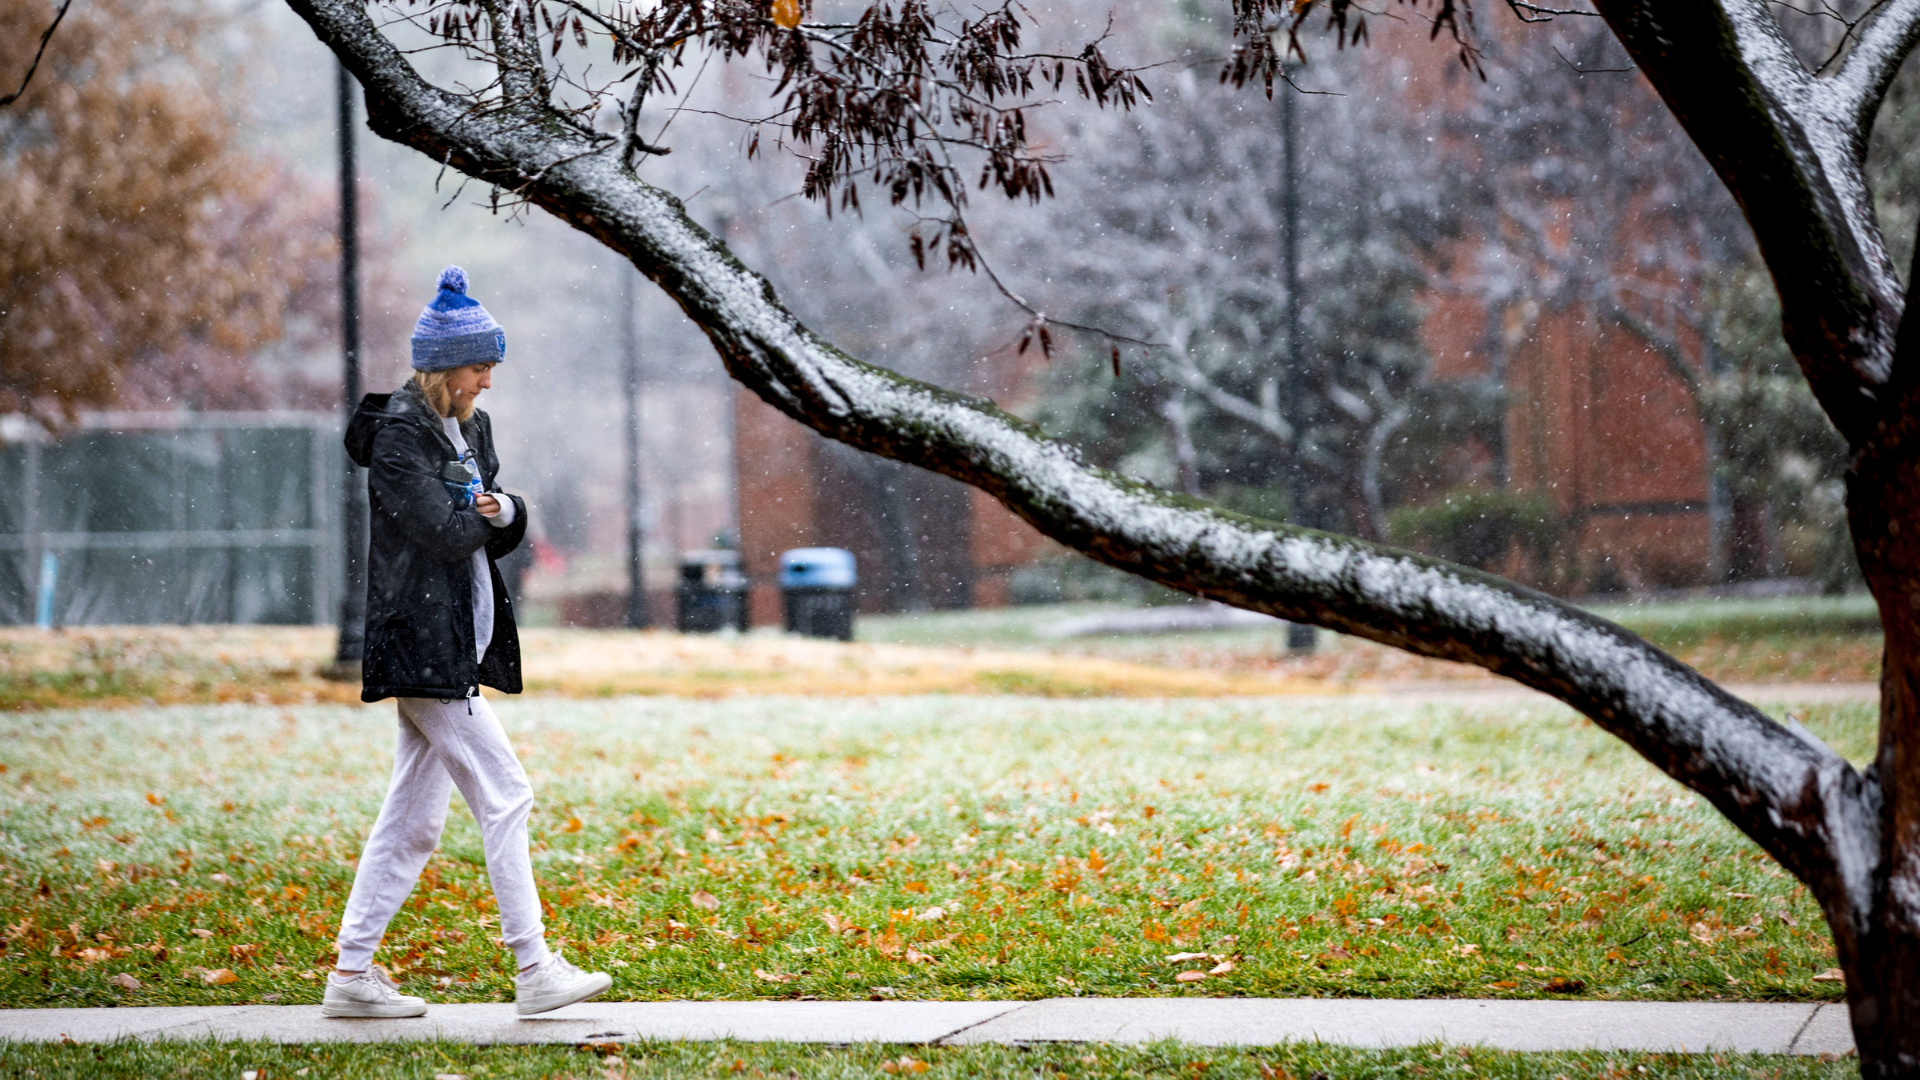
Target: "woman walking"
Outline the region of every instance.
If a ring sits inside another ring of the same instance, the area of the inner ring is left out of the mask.
[[[371,961],[390,920],[404,902],[440,839],[452,791],[458,789],[479,825],[503,940],[517,958],[516,1006],[522,1016],[544,1012],[599,995],[612,985],[609,975],[581,971],[546,946],[526,827],[534,797],[525,773],[479,686],[517,694],[521,688],[519,651],[512,605],[495,562],[519,546],[527,529],[525,500],[497,489],[498,463],[487,415],[473,406],[504,354],[504,332],[482,306],[468,296],[465,271],[447,267],[411,338],[413,378],[392,394],[367,394],[350,421],[345,442],[353,461],[369,471],[370,535],[362,700],[398,699],[398,746],[391,784],[358,866],[337,939],[338,964],[325,989],[322,1014],[332,1017],[423,1016],[427,1002],[405,994]]]

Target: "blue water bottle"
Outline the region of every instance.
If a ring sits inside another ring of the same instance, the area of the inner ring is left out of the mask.
[[[457,509],[464,509],[473,505],[479,495],[483,493],[483,484],[477,469],[469,459],[448,461],[441,469],[441,478]]]

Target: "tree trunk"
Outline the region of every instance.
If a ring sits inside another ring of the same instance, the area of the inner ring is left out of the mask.
[[[1744,582],[1764,578],[1773,559],[1767,520],[1769,509],[1764,502],[1746,495],[1736,495],[1731,499],[1730,522],[1726,579],[1731,582]]]
[[[1869,776],[1879,796],[1874,874],[1848,894],[1823,899],[1843,970],[1865,1077],[1920,1077],[1920,425],[1912,402],[1903,403],[1857,458],[1848,485],[1849,518],[1861,567],[1880,610],[1885,635],[1881,689],[1880,743]]]
[[[1161,403],[1160,411],[1168,430],[1168,436],[1175,463],[1179,490],[1188,495],[1198,497],[1201,493],[1200,487],[1197,450],[1192,440],[1189,419],[1186,412],[1185,391],[1175,387]]]

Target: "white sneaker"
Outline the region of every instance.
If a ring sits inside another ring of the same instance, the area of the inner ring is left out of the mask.
[[[322,1016],[336,1018],[394,1018],[423,1016],[427,1011],[427,1004],[423,998],[402,994],[383,969],[371,967],[366,971],[346,979],[334,974],[328,976],[322,1007]]]
[[[523,1016],[547,1012],[595,997],[610,988],[613,980],[609,974],[583,972],[555,952],[544,964],[516,978],[516,1011]]]

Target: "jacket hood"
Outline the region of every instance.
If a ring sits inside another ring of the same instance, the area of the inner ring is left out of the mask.
[[[410,380],[391,393],[372,393],[365,395],[348,422],[344,443],[351,460],[361,468],[370,467],[375,438],[384,427],[394,423],[414,423],[438,433],[441,429],[440,419],[427,402],[423,392]]]

